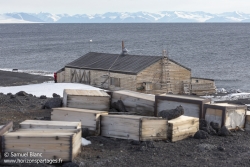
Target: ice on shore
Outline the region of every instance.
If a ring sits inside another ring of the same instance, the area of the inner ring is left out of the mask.
[[[75,89],[94,90],[99,90],[101,89],[92,86],[83,84],[75,83],[43,83],[39,84],[35,84],[18,86],[0,87],[0,93],[4,93],[5,94],[10,93],[14,94],[20,91],[24,91],[29,94],[32,94],[38,97],[42,95],[44,95],[48,97],[52,97],[52,94],[55,93],[63,97],[63,90],[66,89]]]

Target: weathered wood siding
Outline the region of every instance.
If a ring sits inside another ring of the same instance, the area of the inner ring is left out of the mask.
[[[250,131],[250,111],[247,111],[246,118],[245,129],[248,131]]]
[[[89,84],[90,82],[90,70],[81,69],[69,68],[67,68],[66,66],[65,71],[58,73],[57,72],[58,77],[59,77],[61,78],[57,81],[59,82],[76,83],[80,83]]]
[[[70,77],[71,79],[71,68],[69,68],[65,67],[65,73],[64,71],[65,81],[66,83],[70,83],[71,81]]]
[[[169,127],[168,128],[168,138],[173,142],[187,138],[194,135],[199,129],[199,118],[184,116],[183,115],[175,119],[169,120],[168,123]]]
[[[116,91],[112,92],[112,104],[117,101],[121,99],[124,104],[127,112],[134,112],[138,115],[149,116],[154,116],[154,111],[155,95],[146,94],[132,91],[124,90],[119,90],[121,91]]]
[[[66,82],[65,81],[65,71],[60,71],[62,72],[57,73],[57,82],[60,83]]]
[[[24,129],[77,129],[81,128],[81,122],[71,122],[59,121],[55,121],[33,120],[26,120],[22,122],[21,122],[19,126],[19,128]]]
[[[117,78],[121,79],[120,80],[120,86],[110,85],[110,88],[109,86],[109,82],[111,81],[107,78],[108,76],[108,72],[106,71],[91,70],[90,73],[90,85],[94,86],[107,88],[109,87],[111,91],[112,90],[119,90],[123,89],[135,91],[136,89],[136,75],[126,74],[116,73],[110,72],[110,77]],[[103,83],[104,82],[106,83]]]
[[[84,109],[96,110],[105,111],[109,111],[110,105],[110,97],[107,93],[102,90],[89,90],[71,89],[64,89],[63,96],[63,107],[77,108]]]
[[[215,82],[213,80],[202,78],[192,78],[191,81],[191,88],[192,94],[201,95],[212,94],[216,92]]]
[[[59,121],[59,120],[63,121],[76,122],[81,122],[81,127],[84,128],[88,128],[90,135],[99,135],[100,133],[100,117],[102,114],[106,115],[109,113],[105,111],[90,110],[86,109],[81,109],[64,107],[62,108],[53,108],[53,112],[51,114],[51,120],[55,121]]]
[[[101,135],[104,136],[117,138],[126,139],[130,139],[139,141],[154,140],[158,140],[167,139],[167,121],[166,119],[151,117],[147,117],[131,115],[102,115],[101,118]]]
[[[3,151],[9,153],[14,152],[18,153],[37,152],[41,153],[41,158],[40,156],[34,157],[37,159],[52,159],[59,158],[63,161],[72,161],[81,151],[81,130],[71,129],[67,129],[66,131],[55,129],[49,130],[19,130],[14,132],[8,133],[3,136],[3,142],[1,143],[3,146]],[[21,156],[20,159],[25,158]],[[32,156],[27,156],[30,157]]]
[[[191,76],[191,71],[171,61],[166,62],[168,60],[164,59],[153,64],[139,73],[138,72],[137,79],[137,88],[138,88],[145,82],[152,82],[153,84],[153,89],[156,90],[164,90],[167,92],[171,92],[175,94],[179,94],[183,93],[183,84],[186,83],[190,84]],[[145,91],[140,91],[150,93],[150,91],[147,92],[146,89]],[[164,62],[165,66],[163,67],[162,65]]]

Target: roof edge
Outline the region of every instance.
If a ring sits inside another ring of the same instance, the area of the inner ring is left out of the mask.
[[[67,66],[66,64],[65,68],[73,68],[78,69],[93,70],[105,71],[109,72],[107,71],[111,72],[118,73],[126,74],[137,75],[137,73],[126,71],[111,70],[102,69],[94,68],[81,67],[80,69],[80,67],[72,66]]]
[[[214,81],[214,79],[207,78],[195,77],[191,77],[191,79],[202,79],[207,80]]]
[[[190,71],[191,71],[191,69],[179,63],[174,60],[169,58],[169,60],[182,67]]]

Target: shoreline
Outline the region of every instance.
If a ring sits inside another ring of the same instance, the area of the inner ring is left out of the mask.
[[[6,71],[0,70],[0,86],[4,87],[9,86],[16,86],[25,85],[41,83],[50,81],[54,81],[54,78],[50,76],[44,76],[35,74],[31,74],[23,72],[18,72]]]

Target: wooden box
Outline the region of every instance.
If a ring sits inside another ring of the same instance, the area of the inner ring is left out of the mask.
[[[247,111],[246,117],[245,128],[247,131],[250,131],[250,111]]]
[[[155,95],[146,94],[127,90],[119,90],[121,91],[116,91],[112,92],[112,98],[111,103],[119,101],[117,100],[122,100],[124,104],[127,111],[130,112],[135,112],[137,116],[138,115],[149,116],[154,116],[154,111]]]
[[[194,135],[199,129],[199,118],[186,116],[183,115],[179,117],[168,121],[168,139],[172,141],[173,142],[187,138]]]
[[[21,159],[21,158],[32,159],[53,159],[62,160],[63,162],[68,161],[72,161],[81,151],[81,129],[68,129],[64,130],[60,129],[48,129],[44,130],[40,129],[35,130],[33,129],[23,129],[18,131],[5,134],[2,138],[3,152],[14,153],[21,153],[25,154],[25,157],[15,157]],[[34,152],[40,154],[39,156],[32,156]]]
[[[73,122],[57,121],[46,121],[40,120],[26,120],[22,122],[21,122],[19,126],[21,130],[22,129],[81,129],[81,122]]]
[[[102,90],[83,90],[69,89],[65,89],[63,95],[63,107],[77,108],[94,110],[107,111],[109,111],[110,107],[110,97],[107,93]]]
[[[125,139],[131,139],[139,141],[156,140],[160,140],[167,139],[167,120],[165,119],[153,117],[140,116],[130,115],[102,115],[101,118],[101,134],[102,136],[118,138]]]
[[[220,127],[224,126],[224,125],[229,129],[234,129],[238,127],[244,128],[245,122],[245,118],[246,114],[247,106],[243,105],[230,104],[226,103],[216,103],[212,104],[205,104],[204,106],[205,120],[209,122],[213,122],[211,121],[218,123]]]
[[[203,105],[206,103],[210,103],[211,100],[209,99],[201,98],[196,96],[186,95],[181,95],[167,94],[165,95],[160,95],[155,96],[155,116],[158,116],[158,113],[163,110],[168,110],[175,109],[176,107],[180,105],[183,107],[184,111],[184,115],[198,118],[203,118]]]
[[[72,108],[65,107],[61,108],[53,108],[53,111],[51,116],[51,120],[60,121],[66,121],[81,122],[81,127],[84,128],[88,128],[90,135],[99,135],[100,133],[100,117],[103,113],[103,115],[107,115],[109,113],[106,111],[98,111],[94,110],[82,109]]]

